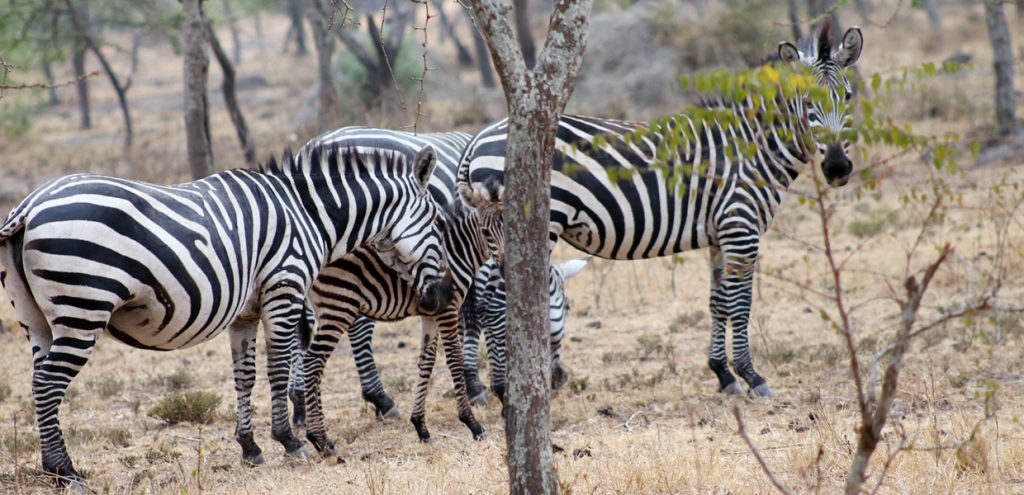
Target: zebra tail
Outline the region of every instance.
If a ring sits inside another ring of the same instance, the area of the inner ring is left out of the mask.
[[[20,204],[9,214],[7,218],[0,227],[0,244],[5,242],[24,228],[26,219],[30,210],[30,203],[26,200]]]

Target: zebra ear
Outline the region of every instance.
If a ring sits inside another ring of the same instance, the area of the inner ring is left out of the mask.
[[[418,152],[414,159],[414,174],[418,182],[420,189],[420,194],[425,194],[431,177],[436,166],[436,159],[435,152],[432,146],[428,145]]]
[[[471,186],[466,183],[460,183],[457,187],[460,198],[464,204],[474,209],[479,209],[485,207],[487,203],[486,198]]]
[[[590,258],[582,259],[571,260],[561,264],[559,267],[563,274],[565,279],[567,280],[579,274],[586,266]]]
[[[794,63],[800,60],[800,56],[799,51],[793,43],[787,42],[783,42],[779,44],[778,51],[778,59],[784,64],[789,64]]]
[[[861,31],[858,27],[852,27],[844,34],[842,42],[833,58],[844,68],[852,66],[857,62],[861,54],[863,43],[863,39]]]

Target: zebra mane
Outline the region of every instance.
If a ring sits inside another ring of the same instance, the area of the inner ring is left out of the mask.
[[[289,177],[307,175],[325,159],[327,160],[327,170],[333,175],[364,175],[397,174],[411,172],[414,161],[404,154],[378,149],[367,151],[361,151],[351,144],[341,148],[337,142],[326,143],[314,142],[305,146],[296,156],[289,147],[284,150],[280,163],[271,156],[266,164],[260,165],[258,171],[268,174]]]

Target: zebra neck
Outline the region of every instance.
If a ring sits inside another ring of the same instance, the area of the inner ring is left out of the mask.
[[[453,280],[461,293],[465,293],[473,281],[473,277],[491,256],[488,248],[480,233],[480,226],[475,213],[469,213],[457,220],[449,219],[448,226],[445,230],[445,239],[446,247],[449,257],[448,261],[453,274]]]

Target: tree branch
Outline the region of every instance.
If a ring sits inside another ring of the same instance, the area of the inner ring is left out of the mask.
[[[795,493],[778,479],[771,470],[763,456],[752,440],[746,432],[745,425],[742,419],[740,408],[737,406],[733,406],[733,414],[737,421],[737,432],[743,439],[767,476],[771,482],[779,492],[788,495],[795,495]]]
[[[487,33],[485,37],[493,62],[506,93],[507,100],[511,103],[517,94],[523,92],[525,88],[527,69],[525,64],[508,17],[512,7],[507,0],[474,0],[471,5],[477,21],[482,32]],[[560,8],[556,4],[556,11]]]

